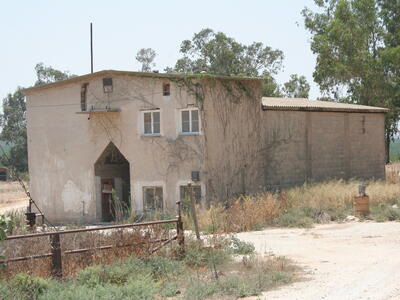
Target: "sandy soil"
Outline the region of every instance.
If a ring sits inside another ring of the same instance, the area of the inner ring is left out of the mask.
[[[260,299],[400,299],[400,223],[389,222],[383,223],[363,222],[365,223],[354,222],[354,223],[319,225],[312,229],[269,229],[262,231],[237,234],[240,239],[254,243],[257,251],[261,253],[266,253],[270,252],[290,258],[303,268],[305,273],[304,280],[264,293]]]

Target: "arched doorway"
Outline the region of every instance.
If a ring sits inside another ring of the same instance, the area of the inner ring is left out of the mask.
[[[95,164],[95,176],[100,179],[100,194],[98,192],[101,210],[101,221],[108,222],[125,217],[130,211],[130,166],[128,161],[113,143],[110,142]]]

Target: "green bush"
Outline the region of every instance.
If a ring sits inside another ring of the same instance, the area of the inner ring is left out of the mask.
[[[370,209],[370,213],[369,218],[379,222],[390,221],[395,221],[400,220],[400,209],[386,204],[382,204],[377,206],[372,206]]]
[[[146,261],[146,265],[151,271],[153,278],[158,279],[175,277],[176,276],[182,272],[182,263],[179,261],[163,257],[156,256]]]
[[[221,265],[225,263],[230,259],[228,251],[224,251],[224,248],[204,247],[201,242],[197,242],[188,243],[188,245],[185,252],[184,263],[189,266],[193,267],[208,266],[216,266]]]
[[[135,258],[129,258],[127,260],[110,265],[102,265],[89,267],[79,271],[76,278],[77,282],[90,286],[94,286],[100,284],[105,284],[109,283],[114,284],[122,284],[128,281],[129,277],[143,276],[147,275],[151,273],[151,271],[142,260]]]
[[[313,217],[315,212],[311,214],[312,208],[306,207],[308,208],[292,208],[280,214],[276,218],[272,220],[271,224],[275,226],[284,227],[293,227],[312,228],[314,221]]]
[[[25,273],[20,273],[15,276],[8,284],[9,294],[14,299],[37,299],[44,291],[48,289],[50,285],[48,281],[40,277],[32,276]]]
[[[219,287],[215,281],[211,282],[208,282],[192,278],[189,283],[185,291],[184,298],[188,300],[200,300],[208,298],[220,291]]]
[[[253,244],[251,243],[242,241],[232,234],[229,239],[229,243],[226,247],[225,250],[231,253],[236,254],[251,254],[255,252],[255,248]]]

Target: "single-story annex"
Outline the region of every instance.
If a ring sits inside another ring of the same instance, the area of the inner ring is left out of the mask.
[[[385,155],[384,126],[387,109],[374,107],[300,99],[263,98],[261,94],[261,79],[204,75],[187,75],[131,72],[109,70],[81,76],[25,90],[27,106],[28,149],[31,195],[52,222],[78,221],[83,222],[112,221],[115,217],[115,201],[119,201],[133,212],[158,209],[163,210],[175,210],[175,202],[185,196],[188,182],[192,181],[197,202],[222,201],[244,193],[254,193],[301,184],[307,181],[319,181],[331,178],[385,178]]]

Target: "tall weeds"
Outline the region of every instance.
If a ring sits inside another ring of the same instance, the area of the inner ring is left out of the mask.
[[[228,233],[254,230],[258,230],[268,225],[299,227],[309,227],[314,222],[326,221],[325,219],[340,221],[353,212],[353,205],[354,197],[358,191],[358,185],[362,182],[357,180],[346,181],[342,180],[334,180],[326,182],[306,184],[277,192],[268,192],[252,196],[243,196],[231,200],[227,207],[213,203],[209,209],[197,208],[199,225],[204,232],[208,233],[223,232]],[[400,173],[390,172],[391,179],[386,181],[370,181],[362,183],[367,183],[367,193],[370,198],[370,207],[400,204]],[[184,215],[185,226],[190,227],[193,223],[189,214]],[[388,219],[393,220],[393,211]],[[378,220],[386,220],[381,215]]]

